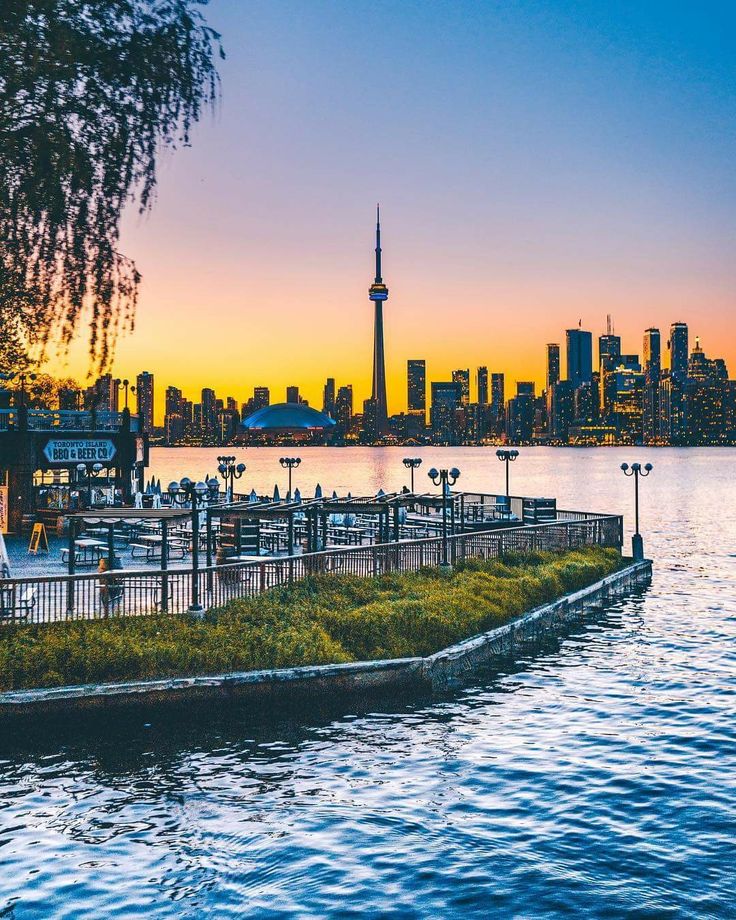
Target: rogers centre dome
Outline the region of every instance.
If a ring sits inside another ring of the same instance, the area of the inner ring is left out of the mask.
[[[280,403],[267,406],[258,410],[243,421],[242,427],[247,437],[270,438],[289,437],[301,440],[325,440],[337,423],[326,414],[304,404],[292,403]]]

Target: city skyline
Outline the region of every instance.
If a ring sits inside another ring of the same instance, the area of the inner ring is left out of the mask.
[[[392,286],[386,321],[386,373],[389,405],[400,406],[404,399],[404,360],[423,355],[434,378],[461,366],[502,366],[510,379],[543,381],[543,363],[528,343],[529,329],[545,343],[579,322],[596,335],[610,312],[623,339],[637,343],[642,324],[666,328],[678,316],[715,343],[730,365],[736,365],[733,305],[734,124],[729,56],[718,35],[730,33],[733,11],[679,7],[661,18],[653,9],[565,9],[561,4],[506,8],[451,5],[336,7],[317,1],[306,9],[282,1],[260,6],[217,0],[208,11],[227,42],[219,116],[195,126],[193,146],[164,161],[155,211],[144,220],[129,212],[121,244],[144,274],[135,333],[119,342],[114,374],[128,376],[141,366],[193,393],[199,384],[231,393],[268,376],[275,388],[297,379],[311,402],[319,402],[325,366],[338,379],[352,381],[358,401],[370,394],[373,315],[364,293],[372,263],[370,215],[376,200],[383,202],[385,269]],[[88,369],[84,342],[71,349],[66,372],[82,378]],[[365,138],[368,124],[380,125],[382,154]],[[381,34],[381,68],[375,70],[374,35]]]

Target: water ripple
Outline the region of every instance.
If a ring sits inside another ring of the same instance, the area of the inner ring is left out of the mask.
[[[736,883],[732,867],[736,828],[736,524],[719,512],[735,505],[736,452],[723,450],[706,486],[697,479],[704,452],[657,451],[654,477],[647,481],[648,544],[657,562],[654,586],[645,594],[612,604],[589,624],[454,694],[307,719],[282,712],[266,722],[239,711],[223,711],[202,723],[115,726],[106,737],[81,734],[0,740],[0,917],[35,918],[364,917],[653,917],[733,917]],[[568,489],[579,505],[618,507],[622,496],[605,472],[619,461],[616,451],[554,452],[562,498]],[[530,491],[544,492],[545,451],[527,453]],[[460,465],[471,489],[474,464],[486,455],[465,452]],[[580,461],[590,469],[583,482],[573,468]],[[377,454],[359,452],[357,463]]]

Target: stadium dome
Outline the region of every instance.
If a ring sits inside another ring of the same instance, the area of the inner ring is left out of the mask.
[[[280,403],[267,406],[258,410],[243,421],[242,425],[245,430],[255,432],[293,432],[326,431],[335,426],[335,421],[325,414],[306,405],[295,403]]]

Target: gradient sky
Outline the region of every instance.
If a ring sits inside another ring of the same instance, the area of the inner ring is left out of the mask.
[[[426,357],[430,379],[447,379],[452,368],[485,365],[507,373],[507,388],[517,379],[543,380],[545,342],[564,340],[564,329],[579,322],[598,335],[611,312],[626,351],[639,351],[644,327],[686,320],[709,354],[724,356],[736,375],[736,333],[732,316],[736,286],[736,6],[731,2],[472,2],[212,0],[208,19],[221,32],[228,57],[222,68],[222,103],[195,129],[192,147],[165,156],[155,210],[141,220],[132,212],[125,222],[122,250],[137,260],[143,279],[136,331],[117,348],[116,375],[154,371],[159,406],[168,383],[195,397],[204,384],[244,400],[255,385],[268,384],[279,400],[287,383],[298,383],[313,404],[319,404],[325,376],[353,384],[358,402],[369,394],[373,318],[366,291],[372,278],[374,203],[382,202],[385,277],[391,292],[385,312],[390,411],[404,409],[406,358]],[[85,376],[84,347],[70,354],[67,371]]]

